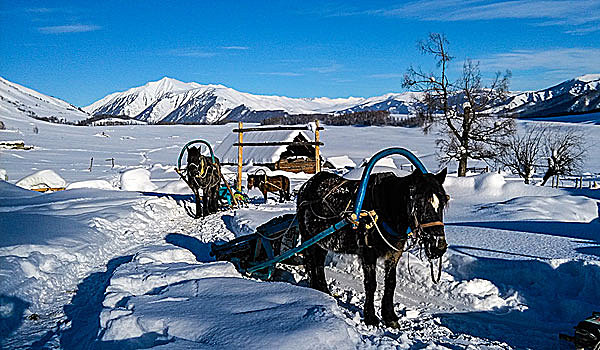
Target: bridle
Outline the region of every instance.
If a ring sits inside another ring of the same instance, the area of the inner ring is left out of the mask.
[[[424,229],[439,226],[444,227],[444,222],[437,220],[424,223],[420,223],[416,215],[416,210],[414,194],[414,188],[410,188],[409,193],[409,197],[408,199],[410,204],[409,215],[410,220],[413,222],[414,230],[414,237],[418,240],[422,242],[426,240],[430,241],[430,245],[432,242],[439,246],[439,241],[445,239],[445,235],[436,235],[425,233]],[[440,281],[442,269],[442,259],[441,255],[438,259],[438,270],[437,277],[434,271],[434,266],[432,259],[428,258],[429,262],[432,281],[436,284]]]

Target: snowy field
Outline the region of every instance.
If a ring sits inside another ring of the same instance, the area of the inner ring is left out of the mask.
[[[291,282],[263,282],[241,276],[231,263],[217,262],[209,256],[210,242],[222,242],[250,232],[273,217],[296,211],[294,202],[278,204],[275,195],[263,204],[260,193],[251,191],[252,203],[248,208],[224,211],[204,219],[192,220],[183,210],[186,189],[173,170],[181,147],[190,140],[202,138],[215,145],[232,131],[235,125],[209,126],[150,126],[74,127],[1,116],[8,130],[0,132],[0,140],[21,140],[33,150],[0,150],[0,169],[6,170],[8,182],[0,181],[0,348],[131,349],[423,349],[559,349],[558,332],[570,333],[577,322],[600,308],[600,190],[528,186],[513,177],[493,173],[460,178],[450,175],[444,184],[452,199],[445,219],[449,249],[445,256],[441,283],[432,284],[428,264],[412,253],[405,253],[399,265],[395,304],[401,317],[399,329],[365,326],[361,319],[364,297],[361,266],[353,256],[329,255],[326,271],[333,297],[305,287],[302,269],[291,269]],[[399,146],[413,150],[430,171],[438,171],[433,135],[423,135],[419,129],[384,127],[327,127],[322,134],[324,156],[349,156],[356,164],[385,147]],[[14,186],[21,178],[49,168],[66,181],[66,191],[42,194]],[[591,142],[585,171],[600,173],[600,155],[592,141],[600,139],[600,125],[582,123]],[[291,180],[297,188],[308,176],[296,175]],[[177,196],[144,195],[138,191],[181,194]],[[399,168],[408,162],[397,157],[394,165]],[[376,293],[377,311],[382,294]]]

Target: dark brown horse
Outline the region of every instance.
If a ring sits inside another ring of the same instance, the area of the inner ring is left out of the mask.
[[[263,194],[265,202],[267,201],[267,192],[277,193],[279,196],[279,201],[282,202],[286,200],[290,200],[290,179],[283,175],[268,176],[265,174],[255,174],[253,175],[248,175],[247,186],[249,190],[255,187],[259,189]]]
[[[406,233],[409,226],[414,237],[429,259],[441,259],[447,248],[444,231],[443,212],[449,198],[442,186],[446,176],[446,168],[438,174],[423,174],[419,169],[405,177],[398,177],[391,173],[378,173],[370,176],[362,209],[366,211],[375,211],[378,221],[372,216],[364,217],[356,229],[349,225],[339,230],[306,249],[304,255],[305,266],[311,287],[329,293],[325,278],[324,263],[328,250],[359,255],[363,267],[366,298],[363,312],[365,324],[376,325],[380,322],[374,310],[374,294],[377,286],[376,279],[376,262],[378,258],[385,258],[385,284],[381,310],[381,315],[385,324],[394,327],[398,326],[398,317],[395,312],[393,300],[396,284],[396,267],[409,237]],[[301,235],[304,242],[341,220],[348,210],[352,210],[359,182],[345,179],[332,173],[320,172],[315,175],[301,188],[297,198],[297,213]]]
[[[195,196],[196,209],[195,218],[218,212],[218,194],[221,177],[220,163],[216,157],[214,159],[209,156],[202,155],[199,148],[193,146],[188,148],[187,167],[187,181]],[[199,189],[202,189],[202,200],[200,200],[199,193]]]

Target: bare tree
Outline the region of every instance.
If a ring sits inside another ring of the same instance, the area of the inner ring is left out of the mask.
[[[531,178],[535,172],[536,165],[540,164],[540,160],[542,154],[548,127],[541,124],[529,124],[521,134],[515,133],[508,138],[506,147],[498,155],[497,161],[523,178],[525,183],[529,184]]]
[[[404,75],[403,87],[422,93],[420,100],[420,107],[417,113],[424,126],[424,131],[428,132],[434,124],[442,125],[441,138],[437,140],[441,161],[446,162],[454,158],[459,162],[458,176],[466,176],[468,159],[488,160],[494,158],[500,149],[505,148],[507,137],[513,133],[515,128],[513,120],[489,113],[490,107],[507,97],[510,74],[509,70],[504,74],[497,72],[488,88],[483,84],[479,64],[468,60],[464,63],[461,74],[455,82],[450,82],[448,75],[448,64],[453,58],[448,52],[449,42],[443,34],[430,33],[428,39],[418,43],[419,50],[424,54],[434,56],[439,72],[428,72],[410,67]]]
[[[563,126],[554,126],[547,129],[544,144],[544,155],[548,163],[548,168],[543,178],[542,186],[553,176],[568,175],[573,174],[581,170],[584,162],[584,157],[587,151],[586,149],[585,134],[583,130],[575,127]]]

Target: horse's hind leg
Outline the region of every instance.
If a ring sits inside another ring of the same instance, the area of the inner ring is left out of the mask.
[[[279,202],[282,203],[286,200],[287,200],[287,196],[286,196],[284,191],[283,190],[279,190]]]
[[[375,314],[374,303],[374,296],[377,285],[376,278],[376,265],[377,257],[375,253],[370,250],[364,250],[360,255],[364,276],[364,287],[366,296],[365,297],[365,301],[363,313],[365,325],[378,325],[379,320]]]
[[[397,264],[403,252],[391,252],[385,256],[385,275],[384,280],[385,280],[381,311],[383,320],[386,326],[397,328],[399,327],[398,320],[399,319],[394,310],[394,300],[393,302],[396,284]]]
[[[306,249],[304,256],[304,263],[306,271],[308,275],[309,280],[309,284],[311,288],[330,294],[330,292],[327,286],[324,270],[324,265],[327,253],[327,251],[323,249],[316,245],[313,245]]]

